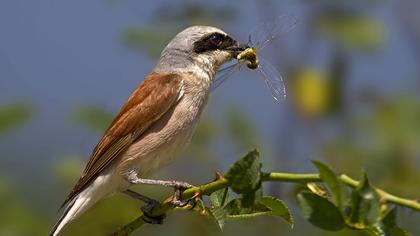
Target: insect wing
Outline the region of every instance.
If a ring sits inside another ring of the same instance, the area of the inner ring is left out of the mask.
[[[260,58],[260,63],[258,67],[258,69],[261,74],[262,78],[271,92],[273,97],[276,101],[284,100],[286,97],[286,91],[285,84],[283,78],[277,69],[270,63],[262,58]]]
[[[216,79],[213,82],[211,86],[211,91],[213,91],[217,88],[232,75],[232,74],[240,69],[243,63],[244,62],[236,62],[236,63],[221,69],[218,71]]]
[[[296,17],[291,15],[281,15],[260,25],[252,30],[249,37],[249,44],[254,47],[260,50],[262,49],[279,36],[284,34],[290,31],[296,26],[298,22]]]

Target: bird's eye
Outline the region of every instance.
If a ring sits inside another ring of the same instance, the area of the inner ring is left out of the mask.
[[[210,40],[213,44],[218,45],[222,43],[224,39],[224,36],[220,34],[214,34],[212,35],[211,35],[209,39],[210,39]]]
[[[233,39],[228,36],[227,35],[216,32],[217,33],[212,33],[208,35],[206,35],[194,43],[194,52],[199,53],[216,50],[222,50],[236,43]]]

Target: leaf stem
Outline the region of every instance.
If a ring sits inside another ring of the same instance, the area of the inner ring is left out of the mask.
[[[305,174],[283,173],[274,172],[270,173],[263,173],[261,177],[263,182],[285,182],[298,183],[323,182],[318,174]],[[228,181],[224,178],[219,179],[214,181],[200,186],[188,189],[183,192],[182,197],[186,199],[193,197],[195,193],[200,193],[202,195],[209,195],[218,190],[229,187]],[[384,201],[394,204],[412,209],[416,211],[420,211],[420,202],[396,196],[380,189],[376,189]],[[129,223],[123,226],[110,235],[115,236],[125,236],[129,234],[146,223],[143,219],[143,215],[141,215]],[[170,196],[159,205],[152,210],[151,216],[157,216],[165,214],[168,211],[174,208],[170,203],[172,196]],[[338,177],[343,183],[350,187],[354,188],[358,186],[359,181],[353,179],[346,175],[343,174]]]

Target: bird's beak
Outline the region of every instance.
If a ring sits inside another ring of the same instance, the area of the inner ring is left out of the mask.
[[[245,50],[251,47],[247,44],[241,44],[237,43],[238,44],[227,49],[231,52],[233,58],[237,58],[238,55]]]

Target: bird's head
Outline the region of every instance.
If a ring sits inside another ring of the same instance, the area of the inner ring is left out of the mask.
[[[199,68],[210,74],[212,78],[222,64],[235,58],[241,52],[246,49],[244,46],[239,44],[236,40],[223,31],[217,28],[209,26],[193,26],[187,28],[176,35],[169,43],[162,52],[161,58],[157,68],[158,70],[164,68],[164,70],[173,69],[171,70],[186,71]]]

